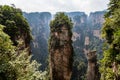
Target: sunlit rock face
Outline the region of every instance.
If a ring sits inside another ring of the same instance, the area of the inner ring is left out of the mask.
[[[70,80],[72,71],[72,61],[73,63],[72,58],[73,54],[72,39],[71,41],[72,35],[71,36],[70,31],[68,27],[66,26],[62,26],[58,28],[60,28],[59,30],[61,31],[54,31],[50,33],[50,47],[49,45],[50,49],[49,47],[50,57],[50,68],[51,80]]]

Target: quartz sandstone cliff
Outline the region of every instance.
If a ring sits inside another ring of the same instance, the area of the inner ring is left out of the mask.
[[[50,72],[51,80],[70,80],[72,71],[72,66],[73,58],[72,60],[73,52],[73,48],[71,42],[72,44],[72,39],[71,41],[72,35],[70,26],[66,25],[66,23],[62,24],[58,25],[60,26],[51,26],[51,30],[50,37],[49,45],[50,61]],[[61,13],[59,14],[63,14],[63,15],[65,14]],[[64,18],[63,21],[64,23]]]

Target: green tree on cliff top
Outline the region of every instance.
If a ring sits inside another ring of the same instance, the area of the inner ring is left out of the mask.
[[[30,29],[29,25],[28,24],[26,19],[24,18],[21,10],[17,8],[11,7],[7,5],[3,5],[5,6],[0,6],[0,24],[5,25],[3,26],[7,26],[4,28],[4,32],[8,34],[9,35],[11,40],[12,40],[14,45],[17,45],[18,44],[16,39],[17,39],[24,36],[25,38],[25,43],[28,44],[29,44],[32,38],[31,36]]]

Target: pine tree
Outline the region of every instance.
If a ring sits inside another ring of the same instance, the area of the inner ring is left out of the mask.
[[[105,20],[102,30],[102,34],[106,42],[105,45],[106,43],[106,47],[104,49],[104,56],[102,60],[101,61],[101,65],[100,69],[101,73],[101,80],[119,80],[120,76],[120,0],[110,0],[110,1],[107,12],[105,15]]]

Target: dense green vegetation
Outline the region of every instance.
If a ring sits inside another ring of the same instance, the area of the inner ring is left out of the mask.
[[[54,20],[50,22],[50,26],[51,28],[49,29],[53,29],[51,31],[59,30],[59,27],[64,26],[64,25],[68,27],[69,29],[69,26],[71,30],[73,26],[73,24],[71,20],[65,13],[61,12],[57,13],[55,16],[55,20]]]
[[[18,48],[20,47],[17,47],[23,45],[19,39],[20,38],[22,38],[25,44],[29,45],[31,40],[31,36],[29,26],[26,20],[22,15],[22,14],[21,10],[8,6],[0,6],[0,80],[45,80],[46,78],[45,76],[47,72],[45,71],[46,72],[39,71],[39,68],[40,64],[39,64],[35,61],[31,61],[31,56],[28,55],[28,50],[25,48],[24,48],[20,50]]]
[[[62,26],[67,26],[65,27],[69,30],[68,34],[71,39],[72,35],[72,30],[73,24],[71,19],[63,12],[59,12],[55,15],[55,19],[50,22],[50,32],[51,30],[50,34],[53,32],[57,32],[61,33],[62,31],[61,26],[64,27]],[[49,48],[53,47],[56,48],[60,46],[61,45],[62,45],[66,43],[66,40],[64,40],[60,41],[58,38],[58,40],[53,36],[55,35],[50,35],[49,44]],[[72,40],[69,41],[72,43]],[[52,43],[50,43],[51,40]],[[52,44],[52,45],[51,46],[51,44]]]
[[[9,59],[11,58],[12,53],[14,53],[14,48],[13,50],[14,46],[13,48],[12,44],[11,40],[10,40],[8,35],[3,32],[3,27],[4,26],[0,25],[0,80],[7,79],[11,79],[12,80],[12,78],[14,78],[16,76],[15,71],[17,70],[13,70],[13,68],[10,64],[9,62],[8,64]]]
[[[20,52],[22,53],[18,55],[15,50],[16,50],[17,47],[14,46],[13,47],[12,42],[9,38],[10,38],[7,34],[3,32],[3,27],[4,26],[0,25],[0,80],[36,80],[45,79],[44,74],[45,76],[46,72],[40,72],[38,69],[40,65],[35,61],[30,62],[30,58],[32,57],[28,56],[27,52],[25,50]]]
[[[120,0],[110,0],[110,1],[107,12],[105,15],[105,22],[102,29],[102,34],[106,42],[105,44],[106,46],[104,48],[104,57],[101,61],[101,65],[100,69],[101,73],[101,80],[119,80],[120,78]]]
[[[21,39],[24,35],[25,39],[25,43],[28,44],[29,44],[32,38],[31,39],[30,29],[28,24],[25,18],[23,17],[22,12],[20,9],[14,8],[6,5],[4,6],[0,6],[0,24],[7,26],[4,28],[4,32],[8,34],[9,35],[11,40],[13,41],[14,45],[17,45],[18,44],[17,40],[21,37]]]

